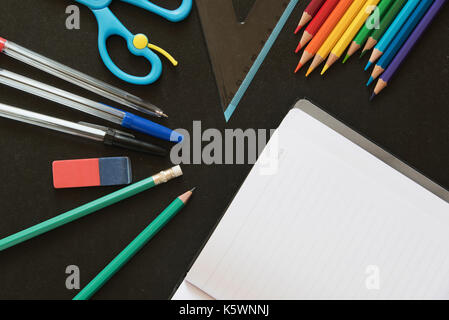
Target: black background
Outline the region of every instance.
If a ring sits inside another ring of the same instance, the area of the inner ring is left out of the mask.
[[[344,67],[338,63],[322,78],[316,73],[308,79],[292,73],[299,57],[292,53],[299,38],[292,34],[306,1],[300,2],[230,122],[225,123],[196,8],[186,21],[177,24],[169,23],[157,16],[119,1],[112,1],[111,9],[133,33],[146,33],[152,42],[170,51],[181,63],[178,68],[172,68],[165,60],[163,77],[155,85],[140,87],[125,84],[109,73],[100,60],[97,47],[97,27],[95,18],[87,8],[81,5],[81,30],[67,30],[65,8],[75,2],[56,0],[3,0],[0,15],[0,36],[145,98],[162,107],[170,117],[165,123],[170,127],[191,129],[193,120],[202,120],[202,128],[276,128],[297,99],[307,97],[327,111],[445,187],[449,189],[449,110],[449,53],[448,49],[449,13],[446,5],[390,85],[374,102],[369,102],[370,91],[364,86],[368,76],[363,71],[364,62],[354,57]],[[98,293],[95,299],[167,299],[184,276],[197,252],[221,216],[250,169],[250,165],[185,165],[183,177],[0,253],[0,299],[72,299],[76,292],[65,289],[65,267],[76,264],[81,270],[81,286],[85,285],[117,254],[164,208],[179,194],[194,186],[199,187],[189,206]],[[109,193],[117,188],[58,190],[52,188],[51,162],[55,160],[126,155],[132,159],[135,182],[171,166],[169,160],[102,146],[93,142],[0,118],[0,145],[2,149],[0,160],[0,237],[6,236]],[[0,86],[0,102],[72,120],[103,123],[96,119],[4,86]],[[101,99],[79,88],[2,55],[1,67],[94,99]],[[121,40],[113,38],[109,44],[112,55],[120,66],[137,75],[147,69],[146,62],[129,54]],[[152,1],[172,9],[179,4],[178,0]]]

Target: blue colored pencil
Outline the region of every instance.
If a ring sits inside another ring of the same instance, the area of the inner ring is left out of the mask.
[[[400,49],[410,36],[424,16],[429,9],[433,2],[433,0],[422,0],[416,9],[409,18],[405,24],[386,51],[381,57],[375,67],[367,84],[368,86],[377,78],[381,75],[391,62],[394,58]]]
[[[374,90],[374,92],[371,98],[372,99],[382,91],[388,84],[394,75],[422,36],[443,6],[447,0],[435,0],[431,8],[429,9],[424,17],[395,57],[384,73],[380,78]]]
[[[401,29],[420,2],[420,0],[408,0],[408,1],[403,8],[399,13],[396,18],[379,41],[374,49],[367,65],[365,68],[365,71],[374,63],[380,58],[390,44]]]

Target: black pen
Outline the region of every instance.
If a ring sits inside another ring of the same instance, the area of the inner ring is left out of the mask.
[[[76,123],[32,112],[0,103],[0,117],[11,119],[45,128],[78,136],[97,141],[102,142],[107,145],[115,146],[160,156],[166,155],[166,150],[159,146],[138,140],[131,134],[107,127],[85,123]]]

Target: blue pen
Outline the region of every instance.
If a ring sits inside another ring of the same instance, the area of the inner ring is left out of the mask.
[[[434,1],[432,0],[422,0],[416,9],[409,18],[394,40],[385,52],[381,57],[375,67],[367,84],[368,86],[377,78],[381,75],[391,62],[394,58],[405,42],[409,37],[430,7]]]
[[[55,102],[77,110],[120,125],[123,127],[141,132],[164,140],[178,143],[183,140],[183,136],[177,132],[149,120],[125,111],[120,110],[101,103],[96,102],[54,87],[34,80],[14,73],[6,70],[0,69],[0,83],[10,86],[23,91]]]
[[[365,68],[365,71],[369,69],[369,67],[379,59],[393,40],[414,10],[417,7],[421,0],[408,0],[393,22],[379,41],[374,49],[367,65]]]

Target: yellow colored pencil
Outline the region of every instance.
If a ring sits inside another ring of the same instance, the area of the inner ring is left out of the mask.
[[[307,76],[318,66],[327,58],[332,49],[346,30],[362,7],[368,0],[355,0],[338,23],[322,45],[315,56],[313,61],[306,75]]]
[[[343,54],[345,50],[349,45],[368,18],[375,9],[380,0],[367,0],[365,4],[359,12],[348,28],[344,33],[332,50],[324,67],[321,73],[323,75]]]

